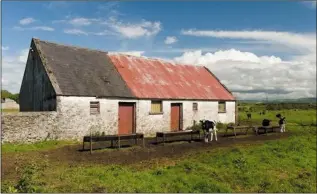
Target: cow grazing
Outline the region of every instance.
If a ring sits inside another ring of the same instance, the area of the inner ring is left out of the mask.
[[[271,120],[265,119],[263,119],[262,124],[262,126],[270,126],[270,124]]]
[[[285,132],[285,129],[286,119],[287,118],[283,117],[280,113],[276,115],[277,119],[278,117],[279,119],[280,132]]]
[[[210,138],[211,136],[210,140],[211,139],[210,141],[212,141],[214,135],[215,137],[216,142],[217,140],[217,134],[216,123],[217,125],[216,121],[202,120],[200,120],[200,122],[202,125],[202,129],[203,129],[205,134],[204,135],[204,139],[207,144],[209,141],[209,136]]]
[[[200,120],[200,122],[202,125],[202,129],[208,131],[211,129],[214,129],[215,125],[215,122],[207,120]]]

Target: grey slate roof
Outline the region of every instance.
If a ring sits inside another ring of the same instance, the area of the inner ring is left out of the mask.
[[[58,44],[37,39],[33,39],[34,43],[42,58],[44,64],[51,72],[55,78],[60,91],[57,95],[76,96],[93,96],[116,97],[135,97],[127,86],[121,76],[117,71],[115,67],[111,62],[106,52]]]

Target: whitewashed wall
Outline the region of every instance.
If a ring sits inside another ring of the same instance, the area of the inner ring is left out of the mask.
[[[66,136],[77,136],[81,137],[84,135],[88,135],[90,127],[93,127],[93,131],[105,132],[107,134],[116,134],[118,130],[118,118],[119,102],[136,102],[136,131],[146,134],[148,136],[153,135],[158,131],[170,131],[170,119],[171,103],[183,103],[183,128],[185,129],[193,125],[193,121],[199,122],[200,119],[217,120],[225,123],[234,122],[235,120],[235,102],[226,102],[226,113],[218,113],[218,102],[214,101],[163,101],[163,114],[155,115],[149,114],[151,105],[151,100],[128,100],[106,99],[97,99],[93,97],[58,97],[57,110],[60,114],[60,118],[68,118],[66,119],[60,119],[60,126],[64,128],[62,131],[67,133]],[[92,116],[89,114],[90,110],[89,106],[91,101],[100,101],[100,115]],[[193,111],[193,102],[198,103],[198,111]]]
[[[93,132],[103,132],[106,134],[117,134],[118,130],[118,118],[119,102],[136,102],[136,131],[144,133],[147,136],[152,136],[158,131],[170,131],[170,119],[171,103],[183,103],[183,129],[192,126],[195,119],[197,123],[202,119],[215,120],[227,123],[235,121],[235,102],[226,102],[227,112],[218,114],[218,102],[212,101],[163,101],[163,114],[157,115],[150,115],[151,100],[125,100],[103,99],[97,99],[93,97],[57,97],[57,112],[25,112],[5,114],[2,115],[2,142],[31,142],[40,141],[48,139],[73,139],[82,140],[83,136],[88,135],[91,128]],[[95,116],[90,115],[90,101],[100,101],[100,114]],[[198,103],[198,111],[193,111],[193,102]]]

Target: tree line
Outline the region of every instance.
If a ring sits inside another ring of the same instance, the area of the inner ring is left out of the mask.
[[[258,104],[251,104],[245,105],[239,104],[238,107],[238,111],[250,112],[254,112],[266,110],[290,110],[294,109],[303,110],[315,109],[317,108],[317,104],[315,103],[292,103],[286,102],[288,103],[274,103]]]
[[[19,103],[19,93],[13,94],[6,90],[1,90],[1,98],[8,98],[13,100],[18,103]]]

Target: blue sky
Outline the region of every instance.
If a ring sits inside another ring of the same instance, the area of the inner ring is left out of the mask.
[[[114,1],[108,2],[97,1],[91,2],[46,2],[42,1],[26,2],[16,2],[2,1],[2,80],[3,88],[18,92],[22,78],[28,48],[32,37],[36,37],[44,40],[108,51],[127,52],[139,55],[162,58],[184,63],[207,66],[231,89],[241,98],[261,98],[263,92],[272,94],[272,98],[305,97],[316,96],[315,83],[316,75],[311,72],[315,70],[316,62],[316,2],[299,2],[295,1],[277,2],[218,2],[214,1],[204,2],[178,1],[136,2],[118,2]],[[260,76],[275,76],[277,80],[269,82],[263,81],[252,84],[253,80],[259,76],[253,73],[260,70],[267,73]],[[290,82],[295,83],[301,80],[305,85],[292,84],[292,89],[284,89]],[[298,71],[304,73],[305,69],[310,73],[298,76]],[[243,74],[245,79],[231,77],[238,77]],[[303,92],[302,87],[308,89]],[[308,78],[302,81],[303,76]],[[270,70],[274,74],[269,74]]]

